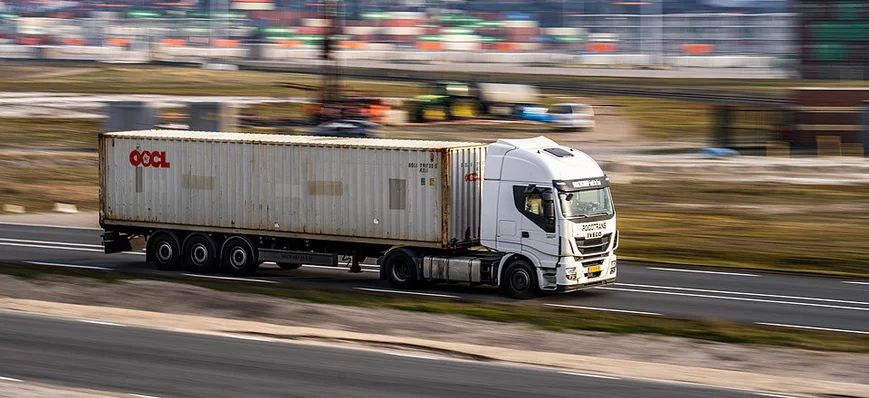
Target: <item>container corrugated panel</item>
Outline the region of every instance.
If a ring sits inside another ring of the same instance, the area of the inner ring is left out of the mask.
[[[267,235],[377,243],[401,243],[442,248],[469,238],[476,242],[479,236],[480,184],[486,146],[476,143],[219,133],[156,131],[108,133],[100,135],[101,196],[101,222],[105,225],[120,225],[253,233]]]

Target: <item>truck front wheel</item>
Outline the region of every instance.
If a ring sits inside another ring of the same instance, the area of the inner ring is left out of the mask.
[[[397,252],[387,257],[384,264],[387,278],[391,286],[398,288],[414,288],[417,284],[417,272],[415,263],[411,257],[405,253],[401,252]]]
[[[509,297],[520,299],[529,299],[538,296],[538,285],[536,273],[533,266],[527,260],[514,260],[506,269],[502,277],[501,284],[502,289]]]
[[[249,240],[243,237],[237,236],[227,239],[222,251],[222,262],[226,271],[235,276],[249,276],[255,273],[259,265],[254,251],[255,249]]]

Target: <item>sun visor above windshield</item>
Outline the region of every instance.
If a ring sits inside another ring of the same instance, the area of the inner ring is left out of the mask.
[[[610,187],[609,176],[603,175],[605,176],[593,178],[572,180],[553,180],[553,184],[558,190],[567,192],[597,189],[606,187]]]

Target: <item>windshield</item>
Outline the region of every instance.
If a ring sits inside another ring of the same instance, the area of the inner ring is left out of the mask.
[[[553,106],[550,110],[549,113],[556,114],[569,114],[573,112],[569,106],[561,105],[555,105],[557,106]]]
[[[568,193],[560,192],[559,196],[562,214],[566,218],[585,218],[608,215],[613,215],[613,210],[609,187],[597,189],[580,191]]]

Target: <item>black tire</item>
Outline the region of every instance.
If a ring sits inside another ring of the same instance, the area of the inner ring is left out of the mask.
[[[177,239],[173,236],[167,233],[161,233],[153,236],[149,239],[149,244],[154,264],[158,270],[170,271],[179,269],[182,262],[181,257],[180,248]]]
[[[277,264],[281,269],[286,270],[294,270],[299,268],[304,264],[298,263],[277,263]]]
[[[384,265],[387,279],[391,286],[396,288],[409,289],[415,288],[419,286],[416,265],[412,258],[404,252],[396,252],[386,258]]]
[[[510,297],[518,299],[530,299],[538,296],[538,284],[536,271],[532,265],[526,260],[519,259],[510,263],[504,272],[501,282],[501,289]]]
[[[185,241],[183,250],[184,258],[184,267],[187,271],[195,273],[211,273],[215,271],[219,263],[217,246],[213,239],[204,234],[196,234],[191,236]]]
[[[221,263],[225,271],[235,276],[249,276],[254,274],[258,268],[259,264],[257,260],[255,250],[250,241],[242,237],[237,236],[228,239],[224,245],[221,255]]]

